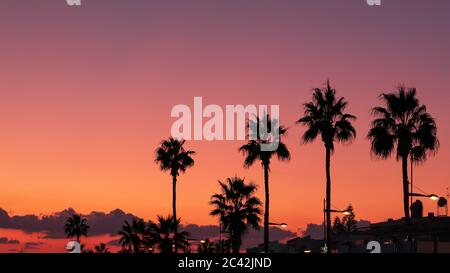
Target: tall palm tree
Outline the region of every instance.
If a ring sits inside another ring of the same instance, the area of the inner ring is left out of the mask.
[[[242,237],[249,227],[259,229],[261,220],[260,218],[261,212],[261,202],[255,195],[257,188],[257,186],[253,184],[246,184],[243,178],[235,177],[231,178],[227,178],[226,182],[219,181],[221,192],[212,196],[210,204],[214,206],[214,209],[209,213],[213,216],[219,216],[222,228],[226,231],[230,238],[233,253],[239,253],[240,247],[242,243]]]
[[[151,234],[154,245],[158,248],[161,253],[169,253],[178,252],[178,250],[187,251],[189,246],[188,237],[188,233],[184,231],[180,232],[175,232],[178,228],[180,223],[180,219],[175,220],[171,215],[166,217],[160,216],[157,217],[157,223],[150,222],[148,227]]]
[[[104,243],[99,243],[101,244],[97,245],[94,247],[95,253],[110,253],[109,249],[108,249],[106,244]]]
[[[252,136],[247,143],[239,148],[239,151],[243,153],[245,157],[244,163],[244,167],[248,168],[258,161],[260,161],[264,171],[265,206],[264,217],[264,250],[267,254],[269,251],[269,179],[270,165],[272,157],[275,156],[282,161],[286,161],[290,160],[290,153],[286,145],[281,141],[281,137],[287,133],[287,128],[280,125],[278,120],[270,118],[268,114],[262,118],[256,117],[256,120],[249,120],[249,129]],[[275,139],[278,143],[277,148],[272,151],[267,151],[261,147],[272,142]],[[278,135],[274,135],[274,132],[278,132]],[[265,135],[261,132],[267,132]]]
[[[395,150],[397,160],[401,160],[402,164],[403,186],[403,203],[405,219],[407,223],[411,222],[409,207],[409,198],[408,157],[415,163],[425,162],[427,156],[437,151],[439,144],[437,137],[437,127],[434,118],[427,111],[426,106],[421,104],[416,96],[416,89],[400,86],[396,93],[385,93],[380,96],[385,105],[384,107],[373,107],[373,113],[375,118],[372,122],[372,126],[367,136],[371,141],[371,152],[378,157],[385,159],[389,157]]]
[[[142,219],[132,219],[131,223],[125,220],[121,230],[117,234],[121,236],[119,240],[121,244],[123,249],[127,249],[129,253],[130,252],[139,253],[143,245],[147,240],[146,225]]]
[[[88,236],[88,232],[90,228],[88,224],[87,223],[87,219],[78,214],[74,214],[68,218],[67,219],[64,228],[66,234],[68,238],[71,238],[76,237],[76,241],[80,244],[80,237],[83,236],[87,237]]]
[[[177,218],[176,207],[176,188],[177,178],[180,174],[185,172],[188,168],[194,166],[194,160],[192,157],[196,153],[193,151],[184,149],[185,140],[179,140],[171,137],[168,139],[162,141],[160,147],[157,148],[156,153],[156,157],[155,161],[160,167],[161,171],[170,171],[172,178],[172,193],[173,197],[172,204],[172,215],[175,222]],[[175,228],[175,234],[177,231]]]
[[[320,135],[325,147],[326,155],[326,215],[326,243],[330,248],[331,240],[331,175],[330,170],[331,160],[331,156],[334,151],[334,142],[351,142],[356,136],[356,131],[352,124],[356,117],[344,112],[348,103],[343,97],[336,99],[336,90],[332,88],[328,80],[324,88],[315,88],[313,91],[313,97],[311,102],[304,104],[304,116],[296,122],[307,127],[307,129],[301,138],[304,143],[309,143],[313,141]]]

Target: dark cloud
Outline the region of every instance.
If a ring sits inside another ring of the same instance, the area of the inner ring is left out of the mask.
[[[34,215],[14,216],[10,217],[6,211],[0,208],[0,228],[18,229],[27,233],[36,232],[42,232],[46,234],[46,238],[66,238],[63,228],[67,218],[76,213],[74,209],[70,208],[53,214],[40,217]],[[126,213],[119,209],[117,209],[108,213],[95,211],[83,216],[87,218],[90,227],[89,234],[91,236],[107,234],[115,235],[122,227],[124,220],[130,220],[137,217],[132,214]]]
[[[25,246],[38,246],[43,245],[46,243],[42,242],[27,242],[26,241]]]
[[[219,227],[214,225],[207,225],[201,226],[194,224],[187,224],[189,225],[184,225],[180,228],[184,231],[187,231],[190,235],[190,237],[199,239],[208,238],[218,237],[219,231]]]
[[[191,238],[199,239],[208,238],[212,238],[217,239],[219,236],[219,226],[211,225],[200,226],[194,224],[190,224],[181,227],[181,231],[182,230],[189,232]],[[263,229],[257,230],[251,228],[244,236],[242,246],[243,249],[257,246],[263,242]],[[273,226],[270,230],[270,237],[271,241],[281,240],[286,239],[292,238],[296,236],[296,234],[288,230],[281,229]]]
[[[305,232],[301,235],[304,236],[311,236],[312,239],[320,240],[324,238],[324,229],[323,224],[314,224],[310,223],[309,225],[308,223]],[[359,220],[357,223],[357,228],[364,228],[369,227],[371,223],[369,221],[365,220]]]
[[[24,245],[24,249],[28,250],[39,249],[39,247],[45,244],[44,242],[26,242]]]
[[[366,220],[359,220],[357,223],[357,228],[368,228],[371,224],[371,222]]]
[[[114,240],[109,241],[105,244],[107,245],[112,246],[121,246],[120,239],[116,239]]]
[[[44,238],[66,238],[63,228],[67,218],[72,214],[76,213],[74,209],[70,208],[53,214],[40,217],[35,215],[13,216],[9,216],[7,212],[0,208],[0,228],[18,229],[27,233],[36,232],[41,232],[46,234]],[[103,235],[105,234],[116,235],[121,228],[125,220],[131,221],[132,218],[140,218],[130,213],[126,213],[119,209],[117,209],[108,213],[95,211],[83,216],[87,218],[88,223],[90,227],[89,236]],[[199,238],[197,239],[210,238],[217,239],[219,236],[219,227],[215,225],[205,225],[201,226],[194,224],[186,224],[179,229],[189,232],[191,238]],[[253,247],[263,242],[263,231],[251,229],[244,235],[242,248]],[[290,231],[273,227],[271,230],[271,240],[281,240],[291,238],[296,235]],[[113,246],[120,245],[118,240],[112,240],[107,244]],[[29,249],[38,245],[28,244]]]
[[[260,230],[256,230],[252,229],[247,233],[243,239],[242,249],[243,248],[248,248],[255,247],[263,243],[263,229],[261,228]],[[270,241],[275,241],[289,239],[296,237],[296,233],[283,229],[276,227],[271,227],[270,230]]]
[[[6,237],[0,237],[0,244],[17,244],[21,243],[19,241],[14,239],[10,239]]]
[[[312,239],[319,240],[324,238],[324,226],[321,224],[316,224],[310,223],[309,225],[308,223],[305,232],[301,235],[304,236],[310,236]]]

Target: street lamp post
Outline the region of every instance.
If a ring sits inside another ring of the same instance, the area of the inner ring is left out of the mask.
[[[426,194],[416,193],[412,192],[412,180],[411,183],[411,191],[409,194],[409,195],[411,199],[411,206],[412,204],[413,197],[421,197],[428,198],[431,200],[435,201],[439,200],[439,197],[435,194]],[[415,252],[415,242],[411,243],[411,251],[414,252]],[[411,240],[413,240],[414,234],[412,233],[409,235],[411,236]],[[411,167],[412,169],[412,166]]]
[[[199,243],[199,247],[200,245],[203,249],[205,242],[206,244],[206,240],[204,239],[188,238],[187,237],[187,241],[190,242],[190,241],[194,242],[198,242]]]
[[[323,202],[323,213],[324,219],[323,224],[324,230],[323,228],[324,232],[324,237],[323,235],[324,241],[324,245],[326,245],[327,239],[326,224],[327,226],[326,217],[326,199],[324,199]]]
[[[273,223],[269,222],[269,224],[268,222],[269,226],[278,226],[282,228],[287,228],[288,225],[287,224],[283,222],[284,223]]]
[[[428,198],[433,201],[437,201],[441,198],[435,194],[427,194],[415,193],[411,192],[412,193],[409,193],[410,198],[411,196],[411,201],[413,197],[421,197]],[[437,212],[436,216],[438,214]],[[412,206],[412,203],[411,204]]]
[[[439,200],[439,197],[435,194],[428,194],[414,193],[410,192],[412,193],[409,193],[410,197],[422,197],[429,198],[429,199],[434,201]]]
[[[413,182],[414,174],[413,170],[414,166],[414,159],[412,153],[411,155],[410,162],[411,164],[410,169],[411,167],[410,174],[410,179],[411,177],[410,186],[410,191],[408,194],[410,198],[410,207],[413,203],[413,197],[422,197],[429,198],[434,201],[440,200],[439,199],[439,197],[437,195],[433,194],[425,194],[415,193],[413,192],[414,190]]]
[[[271,226],[277,226],[283,228],[287,228],[288,225],[287,224],[283,222],[281,223],[277,223],[269,222],[268,225]],[[269,254],[270,252],[270,245],[269,247]]]
[[[334,213],[340,213],[346,216],[351,214],[351,211],[347,210],[337,210],[333,209],[327,210],[326,207],[326,201],[324,198],[324,210],[323,208],[324,216],[324,220],[323,225],[324,229],[324,245],[328,248],[331,246],[326,246],[327,239],[327,231],[326,233],[327,227],[327,220],[326,218],[327,212]]]

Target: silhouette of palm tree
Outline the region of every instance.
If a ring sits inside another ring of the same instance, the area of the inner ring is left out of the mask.
[[[81,249],[81,253],[86,254],[90,254],[94,253],[92,249],[86,248],[88,247],[84,244],[81,244],[80,249]]]
[[[253,165],[256,161],[260,161],[264,171],[265,205],[264,218],[264,250],[267,254],[269,251],[269,177],[270,165],[272,157],[275,156],[282,161],[286,161],[290,160],[290,153],[286,145],[281,141],[281,137],[287,133],[287,128],[280,125],[278,120],[269,118],[269,115],[265,115],[262,119],[256,116],[256,120],[250,120],[248,125],[250,132],[251,139],[244,145],[239,148],[239,151],[243,153],[245,157],[244,163],[244,167],[248,168]],[[262,149],[262,145],[266,145],[274,141],[278,142],[278,147],[272,151],[266,151]],[[278,136],[273,133],[278,132]]]
[[[373,113],[375,117],[367,137],[371,140],[371,152],[378,157],[385,159],[389,157],[395,150],[397,160],[402,160],[403,190],[403,202],[405,219],[407,223],[411,222],[409,207],[409,199],[408,156],[416,163],[424,162],[427,158],[427,155],[432,154],[437,151],[439,144],[437,137],[437,127],[434,118],[426,111],[426,106],[421,104],[416,96],[416,89],[400,86],[397,93],[382,94],[381,97],[386,107],[373,107]]]
[[[173,214],[174,219],[178,219],[176,212],[176,188],[177,178],[180,173],[184,173],[188,168],[194,166],[194,161],[192,157],[196,153],[193,151],[187,150],[183,147],[186,142],[183,140],[178,140],[171,137],[168,139],[162,141],[160,147],[157,148],[156,153],[156,157],[155,161],[160,167],[161,171],[170,171],[172,178],[172,190],[173,200],[172,204]],[[177,233],[177,226],[175,226],[175,233]]]
[[[123,249],[125,249],[129,252],[133,252],[136,253],[140,252],[141,248],[146,241],[148,234],[146,230],[146,225],[142,219],[133,219],[131,224],[126,220],[125,220],[121,230],[117,233],[121,236],[119,240],[121,244]]]
[[[261,212],[261,202],[255,195],[257,188],[257,186],[253,184],[246,184],[243,178],[233,177],[234,178],[229,178],[224,182],[219,181],[221,192],[212,196],[210,204],[214,206],[214,209],[209,213],[213,216],[219,216],[220,218],[221,225],[228,235],[231,242],[233,253],[239,253],[240,247],[242,243],[242,236],[247,231],[249,226],[259,229],[261,220],[260,218]]]
[[[132,252],[127,248],[122,248],[116,253],[123,254],[128,254]]]
[[[166,217],[160,216],[157,217],[157,223],[150,222],[148,226],[149,232],[151,234],[154,245],[158,248],[161,253],[171,253],[179,251],[177,250],[187,251],[189,246],[188,237],[188,233],[184,231],[180,232],[175,232],[178,228],[180,223],[180,219],[176,220],[170,215]]]
[[[90,228],[88,224],[87,223],[87,219],[78,214],[74,214],[68,218],[67,219],[65,224],[64,227],[65,232],[68,238],[76,237],[76,241],[80,244],[80,237],[83,236],[87,237],[88,236],[88,232]]]
[[[330,248],[332,227],[331,222],[331,181],[330,166],[331,156],[334,151],[334,142],[351,142],[356,136],[356,131],[351,122],[357,118],[351,114],[344,113],[347,103],[343,97],[336,99],[336,90],[330,86],[330,82],[328,80],[325,88],[315,88],[313,91],[313,98],[311,102],[304,104],[304,116],[297,121],[297,123],[306,126],[307,130],[302,137],[303,143],[308,143],[313,141],[320,135],[325,146],[326,154],[326,227],[326,244]]]
[[[110,252],[105,243],[99,243],[101,244],[97,245],[94,247],[95,253],[110,253]]]

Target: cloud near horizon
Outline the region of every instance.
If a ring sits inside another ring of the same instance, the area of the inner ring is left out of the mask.
[[[309,223],[306,228],[306,230],[300,235],[304,237],[309,236],[313,239],[318,240],[320,240],[324,238],[324,228],[323,224],[319,224]],[[370,226],[371,222],[366,220],[357,220],[356,228],[364,228]]]
[[[45,234],[44,239],[57,239],[66,238],[63,227],[67,218],[76,212],[73,208],[69,208],[62,211],[40,217],[35,215],[10,216],[5,209],[0,208],[0,228],[21,230],[26,233],[40,232]],[[106,235],[116,236],[118,232],[121,228],[125,220],[130,221],[134,218],[143,219],[140,217],[123,211],[118,208],[107,213],[95,211],[83,215],[87,220],[90,227],[89,234],[90,237],[108,234]],[[187,224],[181,226],[181,230],[188,231],[191,238],[217,238],[219,227],[215,225],[205,225]],[[244,238],[242,247],[244,248],[257,246],[258,244],[262,243],[263,233],[262,229],[258,230],[250,229]],[[294,237],[296,234],[288,230],[272,227],[271,230],[271,240],[282,240]],[[113,246],[119,246],[118,239],[113,239],[106,244]],[[7,238],[0,238],[0,245],[3,241],[8,242],[13,241]],[[30,244],[26,248],[35,248],[40,245]]]
[[[0,208],[0,228],[15,229],[28,233],[38,232],[45,233],[44,239],[57,239],[66,238],[63,227],[67,218],[76,212],[73,208],[69,208],[62,211],[40,217],[34,215],[10,216],[4,209]],[[125,220],[130,221],[135,218],[140,219],[144,219],[133,214],[124,212],[118,208],[107,213],[105,212],[93,211],[83,216],[87,218],[88,223],[90,227],[89,236],[107,235],[116,236],[118,232],[121,228]],[[187,224],[182,226],[181,229],[188,232],[192,238],[218,238],[218,225],[207,225]],[[261,243],[262,234],[262,230],[258,230],[250,229],[244,238],[243,247],[251,247]],[[309,223],[301,236],[310,236],[314,239],[323,239],[323,225],[319,224]],[[275,227],[271,227],[271,240],[281,240],[298,236],[296,233]],[[0,236],[0,244],[16,244],[20,243],[19,241]],[[357,224],[358,227],[366,227],[370,225],[370,222],[366,220],[360,220]],[[118,245],[118,240],[114,239],[107,243],[110,245]]]
[[[46,243],[43,242],[26,242],[24,245],[24,250],[33,250],[38,249]]]
[[[20,241],[19,240],[11,239],[10,239],[6,237],[0,237],[0,244],[20,244]]]
[[[53,239],[66,238],[63,227],[67,218],[71,215],[76,213],[75,209],[69,208],[62,211],[40,217],[35,215],[13,216],[9,216],[7,212],[4,209],[0,208],[0,228],[13,229],[21,230],[26,233],[40,232],[45,234],[44,238]],[[109,212],[109,213],[93,211],[88,214],[83,216],[87,218],[90,227],[89,234],[92,236],[108,234],[112,235],[116,235],[121,228],[124,221],[139,217],[129,213],[126,213],[119,209],[117,209]]]

